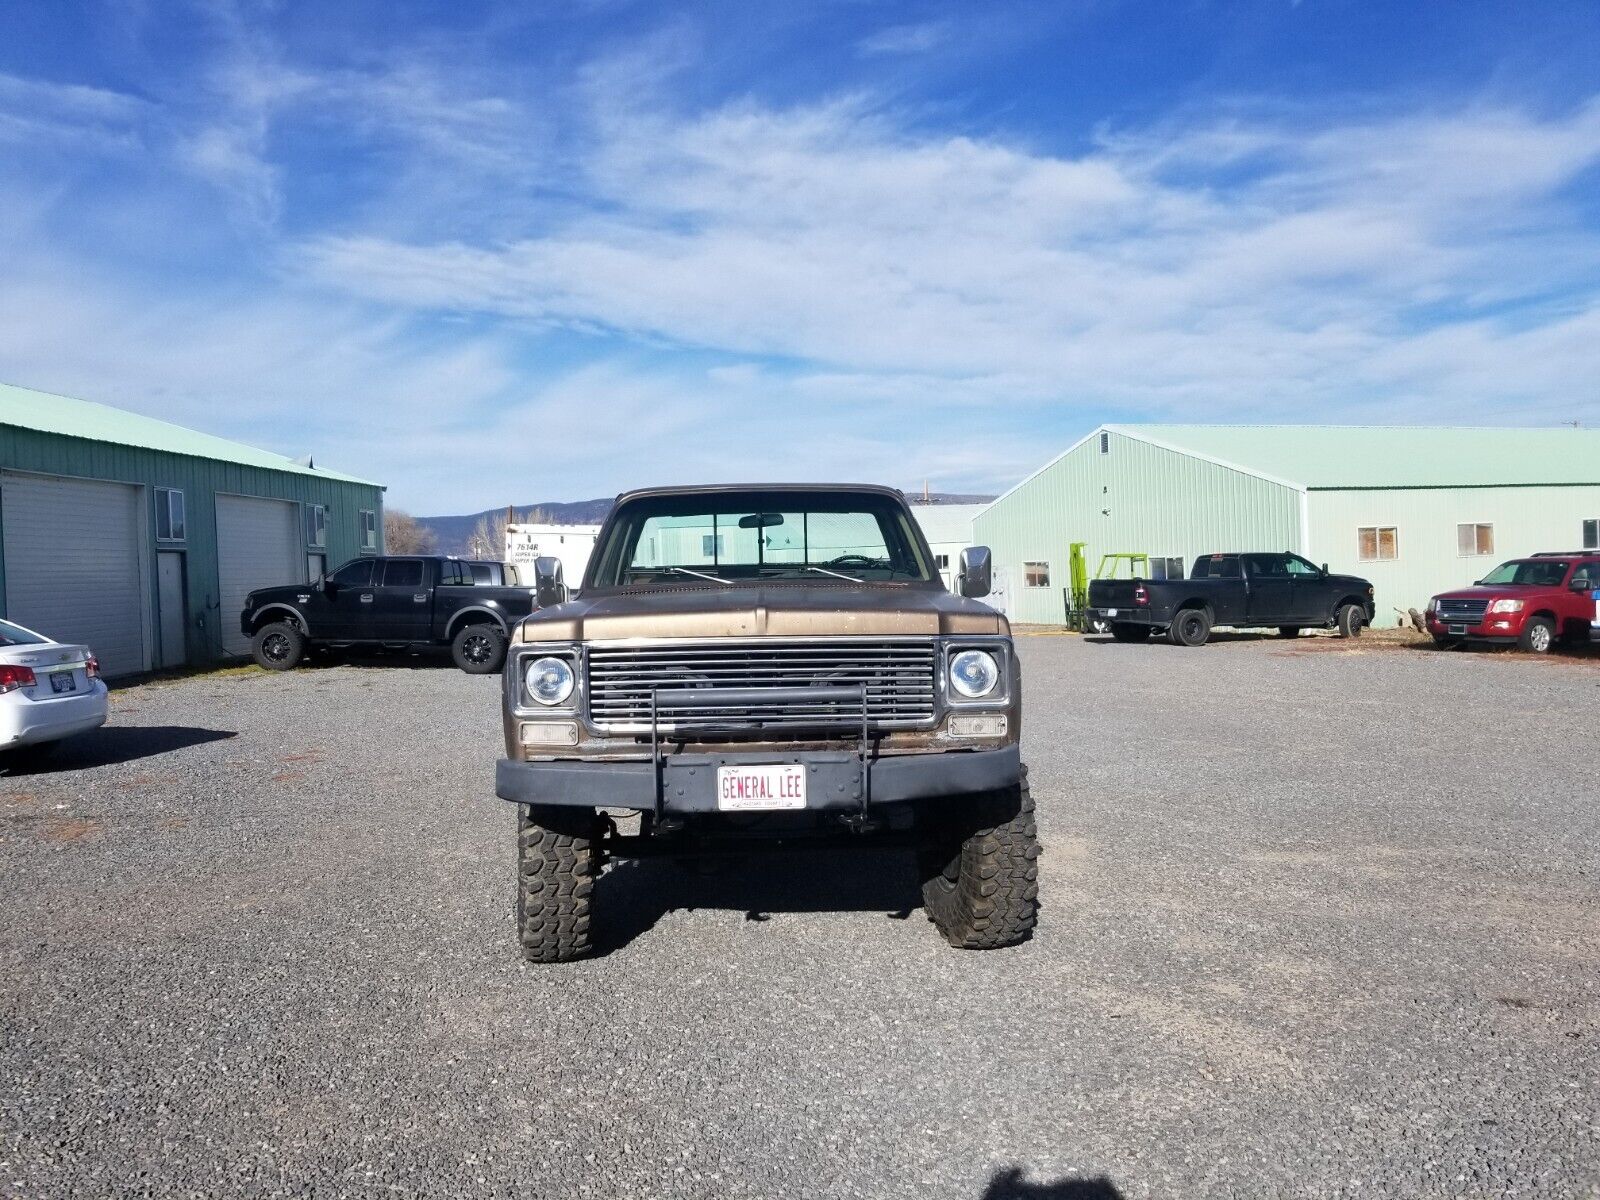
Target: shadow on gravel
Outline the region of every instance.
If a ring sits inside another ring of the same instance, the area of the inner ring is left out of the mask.
[[[750,922],[763,922],[773,913],[834,912],[878,912],[891,919],[905,920],[923,903],[910,856],[900,850],[864,848],[832,851],[756,854],[741,860],[724,860],[721,869],[710,875],[665,859],[630,860],[612,864],[595,884],[595,953],[598,958],[619,951],[652,929],[662,917],[676,910],[716,909],[744,912]]]
[[[56,744],[46,752],[20,756],[7,773],[14,775],[38,775],[131,762],[195,746],[237,737],[236,731],[183,726],[109,726]]]
[[[1106,1177],[1069,1177],[1050,1182],[1033,1183],[1026,1178],[1023,1169],[1014,1167],[995,1173],[980,1200],[1124,1200],[1124,1194]]]

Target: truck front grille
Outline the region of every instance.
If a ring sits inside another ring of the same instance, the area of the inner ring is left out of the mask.
[[[868,724],[879,729],[914,727],[931,724],[935,714],[936,645],[930,640],[840,639],[819,640],[729,639],[686,644],[591,645],[587,652],[587,688],[589,717],[596,728],[609,733],[649,733],[651,717],[651,692],[738,690],[738,702],[712,708],[697,702],[692,708],[658,707],[659,728],[666,733],[697,730],[774,730],[859,724],[860,702],[821,701],[799,702],[792,697],[795,689],[866,686]],[[768,688],[785,698],[771,702],[752,694]]]
[[[1487,610],[1488,601],[1484,599],[1447,599],[1438,601],[1437,613],[1440,620],[1444,622],[1463,623],[1475,625],[1481,623]]]

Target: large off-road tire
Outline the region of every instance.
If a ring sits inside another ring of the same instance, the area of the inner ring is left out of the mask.
[[[1153,626],[1122,622],[1116,622],[1111,625],[1111,633],[1114,640],[1125,643],[1132,643],[1148,641],[1153,633]]]
[[[306,641],[303,632],[293,624],[285,621],[270,623],[260,628],[253,636],[251,644],[251,656],[258,665],[268,671],[286,671],[297,667],[305,657]]]
[[[1335,615],[1335,626],[1340,637],[1349,638],[1359,637],[1368,622],[1364,608],[1358,604],[1348,603],[1339,607]]]
[[[470,674],[494,674],[502,669],[507,653],[507,637],[498,626],[490,624],[474,624],[463,626],[453,637],[451,647],[452,660],[459,669]]]
[[[1523,651],[1538,654],[1549,654],[1556,643],[1556,632],[1554,623],[1548,618],[1535,616],[1527,620],[1517,642],[1518,648]]]
[[[518,807],[518,879],[516,911],[523,958],[534,963],[566,962],[582,958],[592,953],[591,929],[592,889],[599,870],[600,818],[594,809],[524,805]]]
[[[1189,647],[1203,646],[1209,639],[1212,627],[1212,620],[1210,615],[1205,609],[1183,609],[1175,615],[1168,631],[1168,637],[1172,644]]]
[[[931,920],[951,945],[963,949],[995,949],[1026,941],[1036,924],[1039,846],[1033,805],[1025,767],[1019,787],[938,802],[928,814],[929,824],[921,853],[924,906]]]

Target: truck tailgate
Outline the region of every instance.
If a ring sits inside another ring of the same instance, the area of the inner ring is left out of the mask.
[[[1133,608],[1135,603],[1135,589],[1142,585],[1136,580],[1092,580],[1089,586],[1089,607],[1096,609],[1119,608]]]

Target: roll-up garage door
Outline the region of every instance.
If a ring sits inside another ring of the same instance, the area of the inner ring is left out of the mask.
[[[107,676],[126,675],[148,669],[145,643],[147,590],[143,583],[141,548],[148,542],[148,522],[142,520],[141,490],[132,486],[101,481],[7,473],[0,475],[0,521],[3,525],[6,603],[9,618],[62,642],[87,644],[98,657]]]
[[[300,508],[296,503],[249,497],[217,495],[217,525],[222,637],[224,648],[231,654],[249,653],[249,639],[240,631],[240,618],[247,595],[253,590],[305,581],[305,559],[300,522]]]

